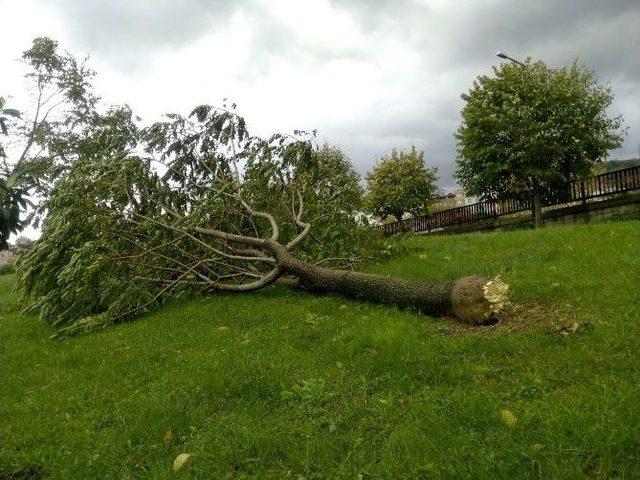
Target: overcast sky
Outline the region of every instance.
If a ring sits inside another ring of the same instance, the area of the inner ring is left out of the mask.
[[[612,114],[622,114],[629,129],[623,148],[611,154],[613,158],[637,157],[640,147],[640,0],[384,0],[0,0],[0,94],[13,96],[12,107],[19,107],[23,97],[21,70],[17,59],[36,36],[52,36],[74,55],[89,55],[91,66],[97,71],[96,90],[107,103],[127,103],[148,122],[165,112],[185,113],[200,103],[220,104],[225,96],[235,102],[254,133],[267,134],[295,129],[318,129],[320,138],[344,148],[361,174],[370,169],[377,159],[394,148],[416,146],[425,151],[426,163],[439,167],[442,188],[454,188],[455,132],[460,120],[460,94],[468,89],[477,75],[489,72],[499,49],[516,57],[542,59],[553,67],[569,64],[576,58],[595,71],[601,81],[609,82],[617,96]]]

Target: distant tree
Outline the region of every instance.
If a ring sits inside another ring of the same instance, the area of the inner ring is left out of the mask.
[[[418,152],[414,146],[408,152],[393,150],[390,155],[383,157],[366,177],[368,187],[367,204],[369,212],[383,220],[390,215],[400,222],[405,213],[410,213],[416,216],[427,212],[429,207],[434,201],[439,191],[436,183],[438,179],[437,168],[425,168],[423,151]]]
[[[545,199],[561,195],[568,182],[588,176],[594,165],[606,157],[608,151],[619,146],[622,140],[622,120],[620,116],[611,118],[606,112],[614,97],[610,88],[597,82],[593,72],[575,63],[570,68],[550,69],[543,63],[527,60],[524,67],[509,63],[493,68],[494,75],[478,77],[469,92],[462,95],[465,105],[462,111],[462,122],[457,132],[458,148],[456,176],[469,195],[475,195],[484,199],[523,198],[532,200],[536,227],[542,226],[541,207]]]

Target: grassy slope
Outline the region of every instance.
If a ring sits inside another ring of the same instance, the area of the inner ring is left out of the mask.
[[[515,331],[461,332],[441,322],[409,312],[332,297],[320,297],[272,288],[257,294],[179,302],[141,320],[88,336],[62,341],[47,340],[51,330],[35,318],[18,316],[9,276],[0,277],[3,303],[0,466],[7,470],[26,465],[40,465],[48,478],[250,478],[358,478],[638,478],[640,471],[640,222],[617,223],[447,237],[414,238],[406,256],[372,267],[374,271],[418,279],[454,278],[466,274],[500,274],[512,285],[514,298],[522,303],[541,302],[594,327],[565,336],[547,329],[526,328]],[[194,454],[177,476],[170,471],[173,460],[181,451]],[[500,409],[508,409],[517,419],[513,426],[501,419]]]

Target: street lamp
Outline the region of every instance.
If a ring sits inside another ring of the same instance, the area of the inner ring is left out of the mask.
[[[534,220],[536,228],[540,228],[544,225],[542,219],[541,211],[542,207],[542,200],[539,192],[537,188],[537,182],[534,178],[530,176],[529,179],[531,183],[533,191],[533,198],[532,213]],[[500,58],[509,60],[521,66],[526,68],[526,64],[500,51],[495,54]]]
[[[526,66],[523,62],[519,61],[500,51],[499,51],[495,54],[500,58],[507,59],[519,65],[524,67]]]

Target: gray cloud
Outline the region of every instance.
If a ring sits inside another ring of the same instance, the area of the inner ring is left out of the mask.
[[[75,0],[50,0],[46,5],[55,10],[69,29],[71,36],[94,56],[99,57],[118,68],[129,70],[142,67],[159,51],[179,48],[192,42],[230,19],[235,9],[236,2],[232,0],[114,0],[107,1]]]
[[[629,132],[624,147],[611,155],[623,157],[638,155],[640,147],[640,35],[640,2],[633,0],[573,0],[558,2],[554,0],[522,1],[497,1],[459,4],[459,8],[433,8],[420,1],[382,1],[374,3],[364,0],[333,0],[334,5],[350,12],[376,41],[383,42],[391,37],[401,39],[405,45],[422,54],[422,71],[406,72],[418,78],[423,72],[451,72],[450,88],[444,88],[436,105],[429,101],[428,95],[407,92],[423,109],[407,110],[403,122],[388,124],[382,120],[374,125],[360,124],[359,129],[370,128],[378,134],[389,138],[388,145],[397,140],[395,127],[403,128],[410,139],[422,130],[422,135],[417,135],[428,150],[426,156],[440,168],[443,186],[453,186],[451,174],[454,168],[455,142],[453,135],[457,126],[461,104],[459,94],[468,89],[477,75],[487,72],[490,65],[496,63],[495,52],[504,49],[516,57],[542,59],[552,67],[570,64],[576,58],[594,71],[602,81],[609,82],[617,96],[612,114],[623,113]],[[358,164],[367,162],[359,159],[361,152],[358,148],[353,154]]]
[[[235,1],[229,0],[114,0],[106,2],[81,0],[53,0],[47,5],[56,11],[70,29],[71,36],[96,56],[120,70],[129,71],[141,69],[160,52],[179,49],[186,46],[207,34],[215,33],[231,23],[234,13],[241,12],[253,28],[253,40],[246,74],[257,75],[267,68],[268,60],[275,55],[311,65],[334,58],[359,58],[364,53],[348,47],[327,49],[321,45],[305,44],[293,40],[291,29],[263,3],[251,0]],[[238,39],[231,33],[228,42],[234,42]]]
[[[576,58],[595,71],[600,79],[611,83],[617,98],[613,113],[623,113],[630,129],[624,147],[612,155],[622,157],[637,156],[640,134],[640,0],[489,0],[481,2],[430,2],[426,0],[330,0],[332,8],[349,15],[365,40],[362,44],[313,42],[298,35],[267,3],[256,0],[152,0],[126,1],[49,0],[48,6],[56,10],[77,43],[76,50],[85,51],[124,74],[142,70],[156,55],[188,46],[204,36],[227,28],[234,13],[241,12],[251,26],[252,36],[245,66],[238,81],[249,85],[274,72],[274,60],[282,60],[295,67],[312,73],[339,59],[373,65],[388,88],[380,90],[355,117],[341,118],[338,106],[335,114],[318,119],[313,125],[292,125],[300,128],[317,127],[326,138],[344,145],[360,172],[368,170],[376,159],[394,147],[407,147],[413,144],[426,150],[426,160],[440,168],[443,186],[454,187],[455,131],[462,103],[458,95],[470,87],[475,76],[489,72],[491,64],[498,63],[494,52],[503,49],[516,57],[542,59],[552,66],[566,65]],[[395,71],[378,56],[383,49],[414,56],[415,62],[409,67]],[[339,78],[307,94],[331,100],[333,93],[342,87]],[[322,26],[330,33],[335,25],[327,24]],[[239,41],[230,31],[229,43]],[[210,101],[217,102],[219,95],[213,94]]]

